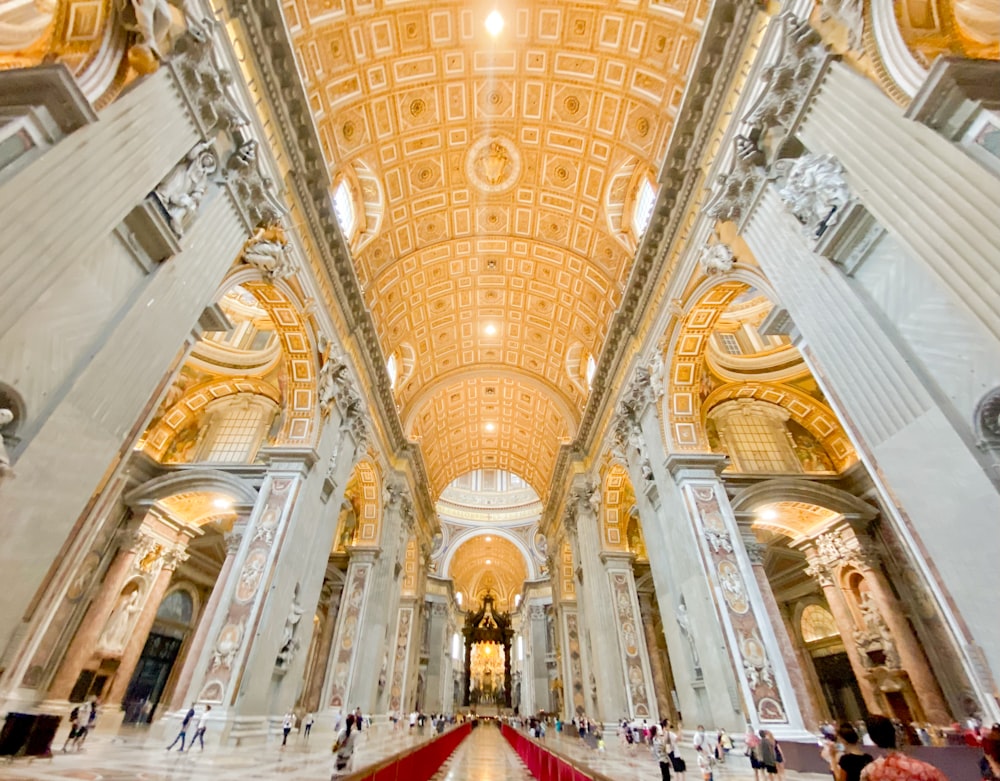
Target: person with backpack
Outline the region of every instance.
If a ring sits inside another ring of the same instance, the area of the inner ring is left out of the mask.
[[[353,713],[347,716],[344,730],[338,736],[333,746],[333,751],[335,755],[335,766],[331,778],[335,779],[347,773],[354,751],[358,732],[355,728],[356,718]]]

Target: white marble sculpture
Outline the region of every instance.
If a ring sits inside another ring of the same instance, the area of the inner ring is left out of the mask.
[[[279,225],[261,227],[246,245],[242,260],[258,269],[268,280],[284,279],[296,272],[296,267],[284,229]]]
[[[700,264],[705,274],[711,276],[730,272],[735,264],[735,258],[732,248],[727,244],[719,242],[704,248],[699,259]]]
[[[790,211],[807,229],[814,236],[818,236],[827,228],[835,224],[851,199],[851,192],[846,180],[844,166],[832,155],[819,155],[808,153],[786,165],[787,175],[779,193]]]
[[[141,608],[139,601],[140,594],[137,588],[126,594],[121,595],[100,636],[97,645],[99,650],[108,654],[122,654],[129,638],[134,620]]]
[[[10,456],[6,448],[3,436],[4,435],[0,434],[0,479],[14,475],[11,466]],[[14,419],[13,411],[5,408],[0,408],[0,429],[12,422]]]
[[[202,142],[195,146],[181,162],[176,165],[155,190],[155,194],[168,214],[170,226],[177,236],[182,236],[198,209],[207,192],[211,177],[218,169],[218,160],[210,142]]]
[[[300,646],[296,633],[304,611],[298,600],[300,587],[296,585],[291,606],[284,625],[282,636],[282,643],[277,657],[275,666],[277,670],[284,672],[290,667]]]
[[[174,22],[171,4],[168,0],[119,0],[119,10],[123,25],[128,30],[137,34],[139,40],[130,51],[130,62],[142,72],[149,72],[156,69],[169,52],[171,44],[171,32]],[[188,32],[201,41],[207,36],[207,31],[193,0],[179,0],[177,4],[182,12]]]

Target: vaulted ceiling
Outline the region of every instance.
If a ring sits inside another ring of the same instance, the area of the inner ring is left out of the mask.
[[[560,445],[573,439],[587,400],[586,357],[599,357],[630,272],[637,239],[631,211],[642,179],[655,174],[666,150],[709,0],[607,2],[364,2],[360,0],[286,0],[285,14],[332,179],[352,186],[362,222],[351,242],[355,267],[386,357],[396,356],[401,368],[395,392],[405,431],[421,445],[435,499],[453,479],[475,468],[495,468],[517,472],[545,498]],[[493,9],[503,16],[504,30],[491,37],[484,23]]]

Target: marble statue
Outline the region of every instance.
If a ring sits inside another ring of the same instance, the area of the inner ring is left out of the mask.
[[[731,271],[735,263],[734,252],[728,244],[719,242],[704,248],[699,258],[699,262],[705,274],[711,276],[727,273]]]
[[[11,466],[10,456],[6,448],[2,433],[0,433],[0,480],[13,474]],[[0,429],[9,424],[14,420],[14,415],[11,410],[4,408],[0,408]]]
[[[317,388],[318,401],[325,414],[328,414],[341,389],[349,379],[347,372],[347,365],[343,358],[334,351],[331,345],[323,363],[318,377]]]
[[[654,399],[659,399],[665,394],[665,382],[664,378],[665,366],[662,354],[658,348],[654,353],[648,366],[650,386]]]
[[[344,548],[353,543],[357,530],[358,523],[357,516],[353,503],[349,497],[345,497],[342,502],[341,509],[341,531],[339,539],[339,545]]]
[[[678,604],[676,611],[676,620],[681,632],[688,644],[691,654],[696,677],[701,678],[701,669],[700,660],[691,628],[689,617],[684,599],[682,598]]]
[[[817,238],[829,227],[835,224],[851,199],[851,192],[846,180],[846,173],[840,162],[832,154],[820,155],[808,153],[784,166],[787,175],[779,193],[791,213]]]
[[[296,585],[291,606],[284,625],[282,636],[282,643],[276,661],[275,668],[280,671],[286,671],[290,666],[300,646],[299,639],[295,636],[304,611],[298,600],[299,596],[299,584]]]
[[[120,595],[118,602],[111,614],[98,640],[97,646],[101,651],[111,654],[118,654],[122,653],[129,638],[133,622],[141,607],[139,603],[139,589],[134,589],[128,593]]]
[[[185,230],[197,211],[206,194],[211,176],[218,170],[218,160],[211,142],[206,141],[196,145],[181,162],[176,165],[173,169],[156,188],[154,192],[168,215],[170,226],[177,236],[183,236]]]
[[[846,29],[848,46],[852,49],[859,50],[862,44],[862,37],[864,26],[864,7],[863,0],[821,0],[820,7],[820,18],[824,21],[832,18]]]
[[[246,245],[243,254],[243,260],[258,269],[268,280],[283,279],[293,274],[296,270],[296,265],[290,251],[289,243],[286,233],[280,224],[259,228],[255,234]]]
[[[132,46],[129,52],[129,61],[139,72],[146,73],[154,71],[169,52],[171,28],[173,24],[172,4],[166,0],[119,0],[119,12],[124,28],[138,35],[138,42]],[[188,32],[198,40],[207,40],[208,33],[204,22],[201,18],[194,0],[180,0],[179,5],[183,15]]]

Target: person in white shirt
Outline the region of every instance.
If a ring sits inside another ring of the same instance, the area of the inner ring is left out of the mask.
[[[296,719],[294,714],[290,709],[284,716],[282,725],[283,735],[282,747],[286,746],[288,737],[291,731],[295,727]]]
[[[208,714],[211,710],[211,706],[208,705],[197,721],[196,730],[190,744],[193,749],[195,739],[199,741],[201,750],[204,750],[204,735],[206,731],[208,718]]]
[[[696,751],[700,748],[705,748],[706,735],[704,726],[699,724],[692,738],[692,745]]]
[[[313,725],[315,721],[313,713],[308,713],[305,718],[303,723],[304,725],[304,735],[305,739],[308,739]]]

